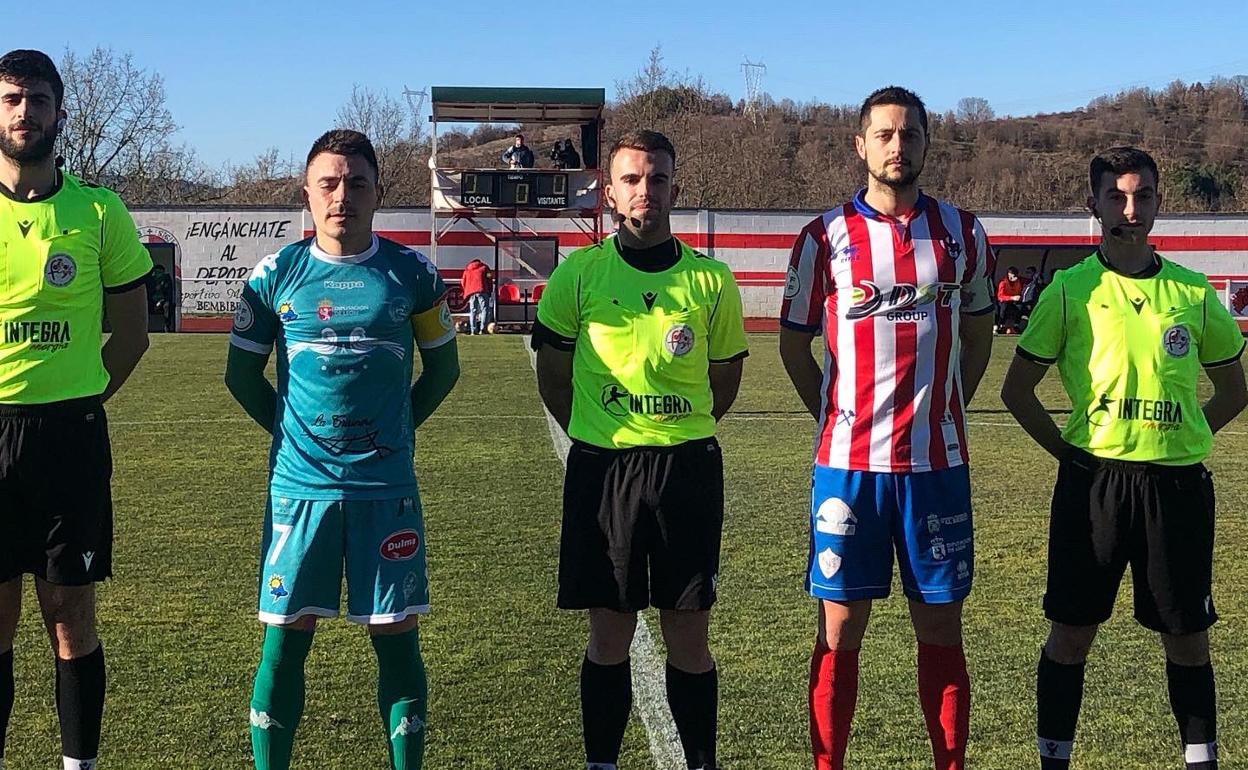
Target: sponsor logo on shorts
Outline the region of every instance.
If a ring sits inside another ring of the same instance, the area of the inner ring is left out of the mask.
[[[970,574],[968,562],[964,560],[959,560],[956,565],[957,575],[958,579],[968,579]]]
[[[268,579],[267,583],[270,595],[276,600],[286,597],[289,593],[284,585],[284,576],[273,574]]]
[[[1190,349],[1191,335],[1183,324],[1176,324],[1169,327],[1163,334],[1163,348],[1171,357],[1183,357],[1187,355]]]
[[[821,552],[818,556],[818,564],[821,571],[825,578],[830,579],[839,571],[843,559],[829,548]]]
[[[930,548],[933,559],[938,561],[945,560],[947,553],[945,543],[943,539],[937,536],[932,538]]]
[[[827,499],[821,503],[816,513],[815,522],[816,531],[824,534],[844,536],[853,536],[856,532],[857,519],[846,502],[838,498],[833,497]]]
[[[379,549],[381,557],[389,561],[406,561],[412,559],[418,551],[421,543],[420,536],[414,529],[404,529],[393,533],[383,540]]]
[[[419,579],[415,572],[410,572],[405,576],[402,587],[405,600],[409,600],[416,591]]]
[[[61,253],[50,256],[45,266],[45,278],[48,284],[57,287],[64,287],[71,283],[77,275],[77,265],[70,255]]]
[[[939,516],[935,514],[932,514],[927,517],[926,523],[929,534],[935,535],[941,531],[941,521]]]

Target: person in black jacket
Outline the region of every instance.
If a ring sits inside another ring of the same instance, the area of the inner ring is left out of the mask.
[[[535,164],[535,157],[533,152],[525,143],[524,136],[518,133],[515,137],[515,142],[513,146],[508,148],[502,155],[502,160],[508,164],[510,168],[532,168]]]

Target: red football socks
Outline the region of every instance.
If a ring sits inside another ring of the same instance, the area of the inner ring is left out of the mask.
[[[816,770],[844,770],[844,760],[857,698],[859,666],[859,650],[834,651],[819,641],[812,655],[809,684],[810,734]]]
[[[971,694],[970,681],[962,648],[930,645],[918,643],[918,683],[919,697],[933,749],[936,770],[962,770],[965,766],[965,754],[968,737]]]

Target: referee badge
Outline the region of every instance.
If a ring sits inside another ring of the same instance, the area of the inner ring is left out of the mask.
[[[1174,324],[1163,333],[1163,347],[1168,354],[1173,357],[1183,357],[1188,354],[1190,347],[1190,334],[1183,324]]]
[[[665,336],[665,345],[668,352],[677,357],[683,356],[690,352],[694,346],[694,333],[691,327],[685,324],[676,324],[669,329]]]
[[[49,258],[45,266],[45,280],[51,285],[57,287],[64,287],[73,281],[77,273],[76,263],[69,254],[55,254]]]

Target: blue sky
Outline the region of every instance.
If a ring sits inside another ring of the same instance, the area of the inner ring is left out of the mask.
[[[431,85],[589,86],[608,88],[636,72],[657,43],[670,70],[702,76],[710,87],[739,99],[745,92],[739,64],[746,58],[768,65],[762,87],[775,97],[855,104],[876,86],[895,82],[915,89],[935,111],[950,109],[963,96],[984,96],[1000,115],[1079,108],[1098,95],[1136,85],[1162,86],[1174,79],[1205,80],[1214,75],[1248,74],[1248,2],[1237,0],[1052,1],[1045,3],[980,2],[766,2],[733,0],[705,3],[633,1],[629,3],[432,1],[331,3],[314,0],[299,3],[225,0],[198,3],[61,0],[50,4],[19,0],[6,9],[0,48],[37,47],[58,57],[66,47],[85,54],[98,44],[133,53],[137,63],[164,76],[171,111],[182,129],[178,138],[194,147],[206,163],[246,162],[271,146],[298,157],[327,126],[356,83],[398,95],[405,85],[416,89]]]

